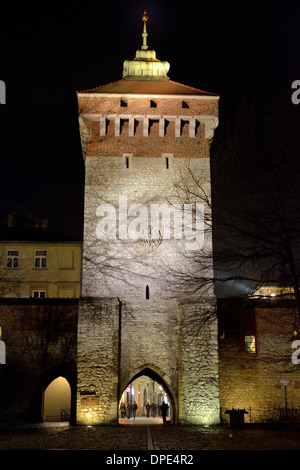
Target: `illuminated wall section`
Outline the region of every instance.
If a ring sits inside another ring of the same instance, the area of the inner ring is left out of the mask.
[[[86,299],[80,303],[78,322],[77,363],[78,380],[77,387],[77,424],[88,425],[117,424],[119,353],[119,316],[120,304],[118,299]]]

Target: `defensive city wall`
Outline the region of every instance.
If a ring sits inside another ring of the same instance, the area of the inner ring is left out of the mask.
[[[218,360],[215,344],[217,340],[217,330],[215,324],[205,328],[201,336],[196,336],[191,326],[195,320],[195,305],[182,305],[176,301],[154,302],[143,300],[132,302],[120,302],[116,299],[101,299],[95,298],[84,302],[80,312],[79,324],[81,329],[78,339],[78,370],[80,379],[78,388],[79,412],[77,417],[79,424],[110,424],[116,422],[120,396],[134,378],[141,375],[149,375],[161,384],[168,394],[170,400],[172,422],[182,424],[219,423],[219,413],[218,378],[217,374]],[[91,399],[96,406],[86,406]],[[199,359],[203,366],[202,370],[198,369]],[[98,347],[101,332],[101,348]]]
[[[23,421],[40,422],[43,418],[43,392],[52,380],[59,376],[66,377],[71,387],[72,396],[71,409],[71,423],[76,424],[76,400],[82,400],[82,410],[85,415],[96,416],[105,411],[110,422],[117,423],[116,415],[117,403],[125,387],[135,376],[144,373],[150,375],[164,385],[174,405],[185,399],[184,391],[187,387],[196,390],[193,400],[187,407],[186,423],[199,412],[204,412],[200,397],[208,392],[215,400],[216,386],[209,376],[203,377],[192,358],[193,342],[198,340],[177,329],[176,337],[164,331],[158,335],[154,344],[151,339],[151,329],[158,326],[160,320],[159,311],[153,319],[154,325],[149,319],[145,324],[145,336],[137,338],[141,348],[133,350],[130,338],[135,334],[127,305],[121,305],[118,299],[90,300],[88,318],[81,325],[90,340],[91,350],[83,350],[77,342],[78,299],[0,299],[0,323],[2,334],[1,340],[6,344],[6,364],[0,364],[0,422]],[[299,408],[300,365],[292,362],[292,354],[297,351],[291,346],[299,336],[299,324],[295,307],[292,301],[281,301],[271,299],[249,301],[246,305],[238,301],[219,301],[218,356],[210,358],[210,333],[204,334],[205,342],[202,347],[204,361],[218,367],[218,378],[221,422],[227,422],[226,409],[237,408],[245,409],[250,413],[252,422],[272,421],[280,418],[276,410],[285,406],[284,387],[279,383],[282,377],[289,377],[290,383],[287,388],[288,408]],[[86,354],[90,355],[90,363],[96,366],[96,378],[89,381],[87,377],[94,377],[87,373],[82,384],[82,393],[77,396],[77,355],[79,369],[84,366]],[[155,350],[157,368],[139,359],[150,346]],[[255,336],[256,348],[252,353],[245,350],[245,335]],[[187,363],[185,355],[179,357],[178,363],[174,362],[173,352],[183,346],[191,360]],[[101,409],[100,400],[102,396],[107,397],[106,404],[113,398],[108,410]],[[119,335],[120,325],[125,316],[129,319],[121,339]],[[131,370],[126,365],[126,355],[133,357],[136,368]],[[97,344],[97,331],[99,327],[104,328],[102,345]],[[167,344],[170,349],[169,353],[160,358],[159,350]],[[118,351],[122,346],[126,350],[122,365]],[[180,323],[181,305],[176,305],[176,314]],[[166,362],[172,371],[170,375],[165,374]],[[246,422],[250,421],[250,415],[246,415]]]

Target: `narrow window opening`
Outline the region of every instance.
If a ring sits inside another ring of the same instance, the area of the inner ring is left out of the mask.
[[[139,126],[139,121],[135,119],[134,120],[134,135],[136,135],[138,128],[138,126],[140,130],[141,128],[140,124]]]
[[[149,300],[150,296],[149,290],[149,286],[147,284],[146,289],[146,299]]]
[[[158,135],[159,131],[159,120],[157,119],[149,119],[149,134],[154,134]]]
[[[129,119],[120,119],[120,135],[128,135],[129,129]]]
[[[188,135],[189,131],[189,123],[190,125],[189,121],[185,120],[181,120],[181,127],[180,131],[181,135]]]
[[[120,102],[120,106],[123,107],[127,107],[128,106],[127,101],[121,99]]]
[[[123,154],[122,158],[122,162],[123,168],[127,169],[131,169],[132,167],[132,154]]]
[[[182,108],[187,108],[185,109],[189,108],[189,104],[185,101],[182,101]]]
[[[156,108],[157,107],[157,103],[155,101],[151,100],[150,101],[150,107],[152,108]]]
[[[108,135],[112,135],[114,131],[114,125],[112,121],[113,120],[107,119],[105,121],[105,134]]]
[[[164,134],[166,135],[168,127],[170,123],[171,122],[165,119],[164,126]]]
[[[169,170],[171,171],[173,167],[173,155],[171,154],[162,154],[162,169]]]

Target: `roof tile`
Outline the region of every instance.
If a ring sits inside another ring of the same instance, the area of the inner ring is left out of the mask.
[[[131,80],[121,79],[121,80],[108,84],[92,89],[83,91],[78,93],[95,93],[104,94],[108,93],[117,94],[130,94],[173,95],[193,95],[219,97],[219,94],[208,92],[170,80],[166,80],[162,81],[158,80]]]

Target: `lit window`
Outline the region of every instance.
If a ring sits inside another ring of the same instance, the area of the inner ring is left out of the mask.
[[[15,250],[8,250],[7,255],[7,260],[6,267],[9,268],[18,268],[19,264],[19,251]]]
[[[34,290],[33,293],[33,297],[36,298],[46,298],[46,291],[42,290]]]
[[[47,266],[47,251],[45,250],[36,250],[35,252],[35,256],[34,267],[37,268],[46,268]]]
[[[256,343],[255,336],[253,335],[245,335],[245,348],[246,352],[252,353],[256,353]]]

